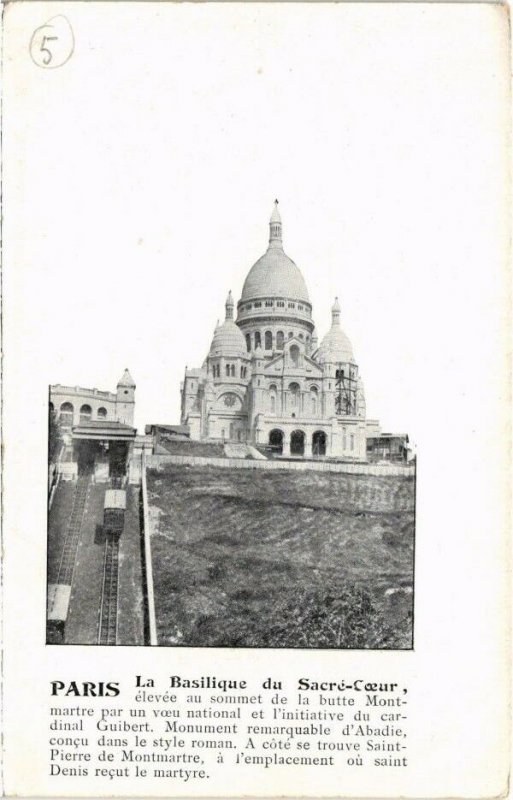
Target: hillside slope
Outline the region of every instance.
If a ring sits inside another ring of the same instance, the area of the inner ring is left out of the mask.
[[[250,470],[174,465],[167,465],[160,470],[148,470],[156,608],[159,643],[173,645],[220,646],[354,647],[411,648],[414,526],[414,480],[410,478],[361,476],[335,473]]]

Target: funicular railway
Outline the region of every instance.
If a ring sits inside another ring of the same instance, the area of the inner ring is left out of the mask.
[[[59,585],[70,585],[71,587],[76,560],[76,556],[79,538],[83,520],[87,497],[90,479],[90,474],[86,473],[78,477],[74,496],[72,509],[65,538],[58,570],[56,584]]]
[[[54,495],[49,514],[49,536],[47,642],[51,644],[78,643],[113,645],[119,643],[142,643],[144,636],[143,607],[139,598],[142,593],[138,491],[129,481],[129,460],[135,429],[119,423],[110,422],[104,425],[93,424],[74,426],[68,447],[70,458],[63,460],[64,469]],[[129,506],[128,523],[125,531],[125,515]]]
[[[70,516],[64,535],[60,557],[55,578],[48,588],[47,626],[49,639],[53,642],[64,642],[64,627],[67,618],[79,542],[83,524],[91,476],[86,472],[78,476],[73,496]]]
[[[119,566],[119,547],[120,537],[123,532],[126,506],[126,491],[117,488],[107,490],[105,494],[104,511],[104,523],[105,543],[102,590],[99,611],[98,644],[109,645],[115,645],[117,641]],[[114,479],[114,485],[120,486],[122,481]]]

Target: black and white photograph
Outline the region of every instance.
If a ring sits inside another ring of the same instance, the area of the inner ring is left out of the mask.
[[[201,366],[185,368],[180,382],[180,418],[146,422],[143,432],[134,427],[137,385],[127,367],[112,392],[57,384],[49,386],[48,643],[117,645],[153,643],[172,646],[407,649],[412,647],[415,498],[415,457],[407,432],[384,432],[378,419],[367,417],[364,385],[357,357],[345,329],[340,300],[335,296],[320,339],[307,284],[300,267],[285,253],[281,212],[277,198],[270,214],[267,249],[249,270],[236,301],[230,289]]]
[[[489,2],[179,2],[135,0],[8,0],[2,19],[2,545],[1,794],[7,798],[338,798],[344,800],[505,797],[509,780],[511,577],[511,26],[508,6]]]

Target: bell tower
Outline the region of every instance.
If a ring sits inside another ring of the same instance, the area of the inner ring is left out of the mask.
[[[126,369],[117,385],[116,404],[116,417],[118,421],[127,425],[133,426],[135,403],[135,391],[136,385],[128,369]]]

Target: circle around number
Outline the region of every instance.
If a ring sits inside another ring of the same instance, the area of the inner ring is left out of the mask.
[[[67,18],[63,15],[57,15],[44,24],[35,29],[30,40],[29,51],[33,62],[38,66],[45,69],[53,69],[64,65],[69,59],[73,53],[75,44],[73,30]]]

